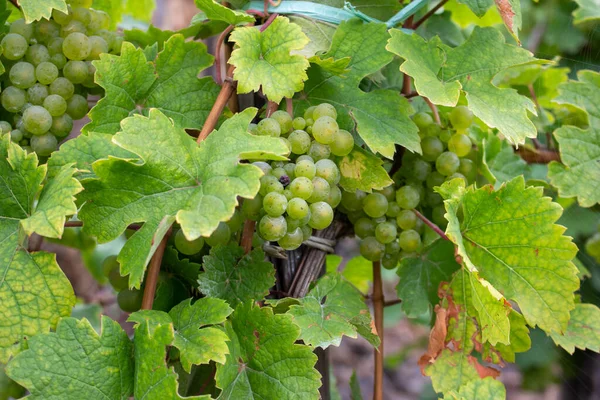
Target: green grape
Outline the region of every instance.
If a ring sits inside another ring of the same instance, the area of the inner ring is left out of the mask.
[[[286,188],[285,190],[284,188],[283,194],[289,202],[290,200],[294,198],[294,196],[290,189]]]
[[[284,187],[275,176],[271,175],[266,175],[262,177],[261,176],[260,181],[261,185],[259,193],[264,196],[268,193],[272,192],[283,193]]]
[[[49,55],[52,56],[56,54],[62,54],[62,45],[64,41],[64,39],[60,37],[55,37],[49,41],[47,47]]]
[[[387,211],[389,203],[385,196],[379,193],[370,193],[363,199],[362,204],[363,211],[369,216],[373,218],[378,218],[384,216]]]
[[[324,202],[328,198],[330,191],[330,186],[328,182],[324,179],[319,177],[316,177],[312,179],[313,190],[312,195],[306,200],[310,203]]]
[[[333,142],[335,138],[335,134],[339,131],[339,127],[336,121],[332,118],[327,116],[323,116],[315,120],[313,127],[313,136],[317,142],[325,145],[329,144]]]
[[[431,125],[434,123],[432,116],[427,113],[423,112],[420,112],[415,114],[412,118],[413,122],[416,124],[420,131]]]
[[[309,179],[313,179],[316,175],[316,164],[309,160],[299,160],[296,164],[294,171],[296,177],[305,177]]]
[[[259,168],[260,168],[264,175],[269,175],[272,170],[273,169],[269,163],[261,161],[256,161],[258,162],[254,162],[251,164]]]
[[[85,97],[78,94],[75,94],[67,100],[67,108],[66,113],[68,114],[75,120],[81,119],[86,116],[89,110],[88,100]]]
[[[362,210],[362,203],[365,197],[367,196],[366,193],[359,190],[353,192],[349,192],[344,190],[342,193],[342,197],[341,204],[346,210],[351,211],[357,211]]]
[[[301,223],[301,221],[296,219],[291,218],[289,215],[285,217],[287,225],[287,233],[293,232],[295,230],[300,227]]]
[[[43,62],[46,62],[50,60],[50,55],[47,48],[43,45],[39,44],[35,44],[30,46],[27,51],[25,55],[26,60],[34,66],[36,66]]]
[[[289,135],[288,139],[291,145],[291,149],[292,153],[300,155],[305,153],[309,150],[311,143],[311,139],[309,135],[305,131],[301,130],[295,130]]]
[[[89,55],[86,59],[91,61],[100,59],[100,54],[107,53],[109,52],[109,46],[105,39],[99,36],[90,36],[89,38],[91,45],[91,50]]]
[[[402,187],[396,192],[396,200],[399,206],[403,209],[409,209],[407,210],[413,209],[417,207],[420,201],[421,197],[418,190],[414,187],[410,185]]]
[[[168,312],[175,306],[184,300],[189,298],[190,294],[188,288],[178,279],[171,274],[161,271],[159,275],[159,280],[157,286],[152,309],[164,312]]]
[[[113,288],[117,291],[121,291],[127,289],[129,284],[129,275],[123,276],[120,274],[119,267],[112,270],[109,274],[108,278],[109,282]]]
[[[400,260],[400,255],[398,254],[388,254],[386,251],[383,256],[381,261],[381,265],[386,269],[388,270],[392,270],[396,268],[397,267]]]
[[[428,191],[425,196],[425,203],[431,207],[434,207],[438,205],[442,204],[443,200],[441,196],[437,193],[429,191]]]
[[[86,8],[82,7],[76,7],[72,9],[73,19],[81,22],[86,26],[90,24],[92,19],[91,13],[89,12],[91,11]]]
[[[300,156],[296,159],[296,163],[301,162],[299,161],[307,160],[312,162],[313,163],[314,163],[314,159],[308,155],[305,154]]]
[[[465,106],[456,106],[451,112],[449,116],[450,121],[453,127],[458,130],[464,130],[468,128],[472,124],[473,120],[473,113]]]
[[[443,175],[436,171],[433,171],[427,178],[426,182],[427,188],[432,189],[435,187],[440,186],[444,183],[445,179],[444,175]]]
[[[303,118],[306,120],[310,119],[313,120],[313,112],[316,107],[317,106],[309,106],[305,111],[303,115]],[[307,125],[310,125],[308,122],[307,123]]]
[[[34,35],[38,43],[46,43],[55,37],[58,37],[61,29],[60,25],[53,21],[42,19],[35,24]]]
[[[10,26],[9,32],[13,34],[17,34],[22,36],[26,41],[27,44],[31,39],[33,35],[34,29],[33,25],[26,23],[24,19],[21,18],[12,22]]]
[[[393,185],[390,185],[380,190],[376,190],[376,192],[381,194],[385,196],[389,203],[395,201],[395,189]]]
[[[448,143],[448,147],[450,151],[454,153],[459,157],[463,157],[469,154],[470,150],[471,152],[472,143],[470,139],[467,135],[463,134],[454,134],[450,139]]]
[[[313,182],[308,177],[298,176],[290,183],[289,188],[294,196],[302,199],[307,200],[312,196],[314,189]]]
[[[328,196],[326,200],[325,200],[331,207],[335,209],[340,204],[341,200],[341,195],[342,197],[341,191],[337,185],[334,185],[330,187],[330,191]]]
[[[419,158],[418,158],[413,161],[411,168],[411,175],[410,177],[415,179],[420,182],[425,181],[432,170],[431,165],[427,162]]]
[[[257,135],[257,131],[256,133],[257,128],[257,124],[253,123],[250,123],[248,128],[248,132],[254,135]]]
[[[421,131],[421,135],[425,137],[437,137],[441,134],[442,130],[440,126],[436,124],[433,124],[428,126]]]
[[[459,172],[463,175],[471,180],[471,178],[474,178],[475,169],[475,165],[473,161],[469,159],[465,158],[461,158],[458,172]]]
[[[459,157],[455,153],[447,151],[441,154],[436,161],[436,168],[439,173],[445,176],[451,175],[457,171],[459,167],[460,163]]]
[[[50,95],[45,98],[43,104],[44,108],[49,112],[51,116],[56,117],[63,115],[67,109],[67,103],[61,96],[57,95]]]
[[[310,134],[312,134],[312,126],[314,122],[312,119],[307,119],[306,121],[307,125],[305,129],[306,132]]]
[[[50,113],[44,108],[40,106],[31,106],[24,111],[23,116],[23,123],[26,130],[36,135],[42,135],[49,131],[52,125],[52,117]]]
[[[421,239],[419,233],[414,230],[410,229],[402,232],[401,233],[398,240],[400,246],[404,251],[411,252],[418,250],[421,244]]]
[[[455,179],[461,179],[464,181],[465,185],[465,187],[468,183],[466,177],[458,172],[455,173],[451,175],[446,178],[446,181],[449,181]]]
[[[11,140],[12,142],[19,143],[22,139],[23,141],[23,134],[20,130],[16,129],[11,131],[10,130]]]
[[[329,144],[331,153],[337,156],[345,156],[349,154],[354,148],[354,139],[351,134],[347,130],[340,129],[335,133],[333,142]]]
[[[373,236],[370,236],[363,239],[360,244],[360,254],[365,258],[370,261],[379,261],[382,257],[385,250],[385,246],[381,243]]]
[[[242,205],[242,212],[246,218],[253,221],[257,221],[260,217],[260,213],[262,208],[263,197],[258,193],[253,199],[244,199]]]
[[[288,139],[284,137],[280,137],[279,139],[284,143],[288,150],[287,152],[288,156],[291,152],[291,148],[292,150],[291,144]]]
[[[285,176],[286,177],[287,177],[287,173],[284,168],[280,167],[278,167],[271,170],[270,174],[274,176],[281,182],[281,177]]]
[[[292,118],[286,111],[280,110],[276,110],[270,117],[278,122],[280,126],[281,132],[284,135],[288,133],[292,130]]]
[[[319,143],[315,141],[313,141],[309,149],[308,154],[310,156],[316,161],[329,158],[331,152],[329,146],[324,144]]]
[[[181,253],[185,255],[193,255],[199,253],[202,249],[204,245],[204,238],[200,237],[196,239],[191,241],[187,240],[182,230],[178,230],[174,238],[174,243],[177,250]]]
[[[120,268],[120,264],[117,260],[117,256],[116,255],[112,255],[105,258],[102,264],[103,275],[107,278],[108,278],[112,270]],[[66,234],[67,230],[65,230]]]
[[[434,207],[432,211],[432,221],[441,228],[445,228],[447,225],[447,221],[445,217],[445,208],[442,204],[438,206]]]
[[[122,36],[116,35],[115,35],[112,43],[110,46],[112,55],[113,54],[117,54],[118,56],[121,52],[124,39]]]
[[[63,53],[68,59],[73,60],[81,61],[86,59],[90,55],[91,51],[91,44],[89,38],[85,34],[78,32],[74,32],[66,36],[63,45]]]
[[[586,240],[585,245],[585,251],[591,256],[599,260],[600,256],[600,233],[597,232]]]
[[[293,119],[292,124],[292,129],[297,130],[304,130],[306,126],[306,122],[304,118],[300,117],[297,117]]]
[[[385,248],[385,252],[389,254],[397,254],[399,253],[401,249],[397,240],[394,239],[394,240],[389,243],[386,244]]]
[[[67,60],[65,56],[62,54],[54,54],[56,55],[52,55],[49,61],[53,64],[60,70],[66,65]]]
[[[63,77],[60,77],[50,84],[49,89],[49,94],[55,94],[59,95],[65,99],[65,100],[69,100],[74,94],[75,89],[73,84],[67,79]]]
[[[59,138],[66,137],[72,131],[73,127],[73,120],[68,114],[64,114],[58,117],[53,117],[52,125],[50,131],[53,135]]]
[[[305,225],[300,227],[301,231],[302,230],[303,235],[303,239],[304,241],[308,240],[312,236],[313,230],[309,225]]]
[[[58,142],[55,136],[48,132],[47,134],[39,136],[33,136],[30,141],[32,150],[39,156],[49,156],[52,152],[56,150]]]
[[[337,119],[337,112],[334,106],[328,103],[322,103],[315,107],[312,113],[312,119],[315,121],[320,118],[325,116],[329,117],[333,119]]]
[[[263,207],[267,214],[274,217],[277,217],[284,214],[287,208],[288,201],[284,195],[276,192],[270,192],[264,197],[263,202]]]
[[[319,201],[314,203],[310,205],[310,210],[311,214],[310,219],[308,225],[314,229],[321,230],[326,228],[330,225],[333,220],[334,214],[333,210],[329,204],[323,201]]]
[[[12,131],[12,126],[9,122],[5,121],[0,121],[0,129],[1,133],[8,133]]]
[[[265,118],[258,123],[257,128],[257,134],[261,136],[266,136],[279,137],[281,134],[281,128],[279,124],[275,119],[269,118]]]
[[[376,227],[377,224],[371,219],[367,217],[361,217],[354,222],[353,226],[355,234],[360,238],[363,239],[369,236],[374,236]]]
[[[440,133],[439,138],[443,143],[448,143],[448,142],[452,136],[453,135],[451,130],[447,129],[445,129]]]
[[[240,231],[244,223],[244,217],[242,213],[240,208],[236,208],[236,209],[233,215],[230,220],[225,223],[229,226],[231,232],[235,234],[236,232]]]
[[[287,213],[291,218],[299,220],[307,216],[309,212],[309,206],[306,200],[298,197],[293,197],[289,202],[287,206]]]
[[[262,238],[268,241],[277,241],[285,236],[287,232],[287,222],[283,216],[276,217],[272,217],[268,215],[264,215],[261,219],[259,223],[259,232]]]
[[[331,160],[327,159],[323,159],[315,162],[316,172],[316,176],[325,179],[331,186],[339,184],[340,179],[340,172],[336,164]]]
[[[117,301],[119,306],[123,311],[132,313],[137,311],[141,309],[143,297],[143,291],[136,289],[126,289],[119,292],[117,297]]]
[[[34,105],[42,105],[45,99],[48,95],[48,87],[41,84],[37,83],[27,90],[27,98],[28,102]]]
[[[87,79],[88,75],[88,68],[87,64],[83,61],[68,61],[64,67],[63,72],[64,77],[71,81],[72,83],[77,84],[81,84]]]
[[[37,66],[35,70],[35,74],[37,81],[43,85],[47,85],[53,82],[57,78],[59,73],[58,69],[55,65],[50,62],[42,62]]]
[[[397,233],[397,229],[394,223],[388,222],[383,222],[385,223],[378,224],[375,230],[375,236],[378,241],[384,244],[390,243],[396,239]]]
[[[73,7],[81,7],[86,8],[88,9],[92,7],[94,0],[68,0],[67,3],[69,4]]]
[[[388,201],[388,209],[386,213],[386,217],[395,218],[398,216],[398,215],[402,210],[398,203],[394,201]]]
[[[4,57],[10,60],[18,60],[24,56],[28,48],[28,44],[27,39],[19,34],[15,33],[9,33],[2,39],[1,44],[3,52]]]
[[[91,21],[88,25],[88,29],[92,32],[95,32],[104,29],[108,29],[110,26],[110,16],[106,12],[98,10],[90,10],[91,14]]]
[[[63,26],[67,24],[71,21],[73,17],[71,13],[69,12],[65,13],[55,8],[52,12],[52,19],[60,25]]]
[[[61,27],[60,33],[60,37],[65,38],[69,36],[70,34],[74,33],[78,33],[85,34],[87,30],[87,29],[84,24],[79,21],[73,20],[71,20],[71,21]]]
[[[295,163],[286,163],[283,168],[286,173],[291,182],[296,177],[295,173],[295,169],[296,165]]]
[[[444,150],[444,144],[440,139],[436,137],[431,137],[429,136],[424,138],[421,142],[422,151],[424,160],[430,162],[434,162]]]
[[[278,240],[279,246],[286,250],[294,250],[300,247],[304,240],[304,235],[302,229],[299,227],[294,230],[285,234],[282,238]]]
[[[9,74],[9,78],[12,84],[16,87],[22,89],[27,89],[31,87],[36,83],[35,68],[33,65],[27,62],[18,62],[11,67]]]
[[[205,241],[209,246],[214,247],[221,245],[226,245],[230,241],[231,237],[231,231],[229,226],[224,222],[220,222],[216,229],[209,237],[205,238]]]

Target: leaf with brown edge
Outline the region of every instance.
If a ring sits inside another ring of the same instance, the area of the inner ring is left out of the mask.
[[[430,332],[427,352],[421,356],[418,362],[421,369],[422,374],[426,376],[425,369],[427,366],[435,361],[446,345],[446,338],[448,331],[447,327],[448,321],[448,316],[447,309],[441,307],[438,304],[435,308],[436,318],[434,326]]]
[[[500,15],[505,25],[511,34],[519,44],[521,43],[518,37],[518,32],[521,28],[522,21],[520,5],[520,0],[495,0],[496,5]]]

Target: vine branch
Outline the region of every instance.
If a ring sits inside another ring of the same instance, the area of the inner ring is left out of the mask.
[[[236,85],[232,78],[235,67],[230,65],[227,72],[227,76],[223,82],[221,89],[215,102],[198,137],[197,142],[198,144],[202,141],[214,130],[221,115],[230,98],[234,92]]]
[[[164,253],[171,230],[169,230],[163,238],[151,259],[145,284],[141,309],[148,310],[152,309],[154,299],[158,282],[159,274]]]
[[[419,219],[420,219],[435,232],[441,237],[445,240],[450,240],[443,230],[427,218],[417,210],[413,210],[413,211]]]
[[[421,25],[434,14],[440,8],[449,0],[442,0],[434,7],[430,10],[420,19],[411,27],[415,30]]]
[[[223,85],[222,72],[223,64],[222,66],[221,48],[228,34],[234,29],[234,25],[229,25],[221,34],[217,40],[215,52],[215,65],[216,81],[219,85]]]
[[[560,154],[556,151],[550,150],[539,148],[541,149],[532,149],[524,147],[520,147],[520,148],[516,150],[517,154],[525,161],[529,164],[536,163],[543,164],[547,164],[553,161],[560,161]]]
[[[373,302],[375,327],[380,338],[380,344],[378,348],[374,350],[374,360],[375,364],[374,373],[374,379],[373,400],[383,400],[383,378],[384,356],[383,352],[384,348],[383,326],[384,312],[384,304],[383,287],[381,273],[381,266],[379,261],[375,261],[373,264],[373,291],[372,298]]]

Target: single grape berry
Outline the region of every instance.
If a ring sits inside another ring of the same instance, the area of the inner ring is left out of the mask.
[[[448,149],[459,157],[463,157],[469,154],[470,150],[471,152],[472,143],[470,139],[467,135],[458,133],[458,134],[453,135],[450,139],[448,143]]]
[[[287,222],[283,216],[276,217],[272,217],[268,215],[262,217],[259,223],[259,232],[262,238],[268,241],[277,241],[282,238],[287,232]]]
[[[297,197],[291,199],[288,203],[287,208],[287,213],[290,217],[298,220],[304,218],[309,212],[309,207],[308,203],[304,199]]]
[[[353,224],[354,232],[359,238],[363,239],[369,236],[374,236],[377,224],[371,219],[366,217],[361,217]]]
[[[414,230],[405,230],[400,234],[399,239],[399,245],[404,251],[411,252],[418,250],[421,244],[421,240],[420,236],[418,232]]]
[[[231,235],[231,230],[227,224],[223,222],[220,222],[216,229],[209,237],[205,238],[205,243],[212,247],[222,245],[226,245],[230,241]]]
[[[385,196],[379,193],[371,193],[364,198],[362,202],[362,207],[364,212],[369,216],[373,218],[378,218],[384,216],[387,211],[388,207],[388,201]]]
[[[360,244],[360,252],[363,257],[370,261],[379,261],[382,257],[385,250],[385,246],[381,243],[373,236],[370,236],[363,239]]]
[[[340,129],[335,133],[333,142],[329,144],[330,149],[332,154],[339,156],[345,156],[352,152],[354,148],[354,139],[352,135],[348,131]]]
[[[280,127],[281,134],[286,135],[291,131],[292,127],[292,119],[290,115],[285,111],[281,110],[277,110],[269,117],[275,120],[279,123]]]
[[[329,204],[323,201],[319,201],[310,205],[310,210],[311,214],[310,219],[308,224],[312,228],[319,230],[325,229],[330,225],[333,220],[334,214],[333,210]]]
[[[275,119],[269,118],[265,118],[258,123],[256,133],[261,136],[266,136],[279,137],[281,134],[281,128],[279,124]]]
[[[408,185],[400,188],[396,193],[396,201],[401,208],[409,210],[413,209],[417,207],[421,199],[421,197],[417,189],[412,186]]]
[[[460,161],[458,156],[452,152],[448,151],[443,153],[437,158],[436,163],[436,168],[439,173],[445,176],[451,175],[457,171],[460,165]]]
[[[465,106],[456,106],[451,112],[449,116],[450,121],[453,127],[458,130],[464,130],[468,128],[472,124],[473,120],[473,113]]]
[[[277,217],[283,215],[287,208],[288,204],[287,198],[282,194],[275,192],[270,192],[264,197],[263,202],[263,207],[267,214],[273,217]]]
[[[420,112],[415,114],[412,118],[414,123],[416,124],[420,131],[421,130],[422,130],[429,126],[433,124],[433,120],[432,116],[428,114],[423,112]]]
[[[25,129],[35,135],[42,135],[49,131],[52,125],[52,117],[50,113],[43,107],[39,106],[31,106],[24,111],[23,116],[23,121]]]
[[[312,111],[312,119],[315,121],[320,118],[325,116],[329,117],[333,119],[337,119],[337,112],[334,106],[328,103],[322,103],[315,107]]]
[[[181,253],[185,255],[193,255],[199,253],[202,249],[204,245],[204,239],[201,237],[191,241],[187,240],[182,230],[178,230],[174,238],[174,243],[177,250]]]
[[[329,159],[323,159],[315,162],[316,172],[316,176],[324,179],[332,186],[337,185],[340,180],[340,172],[335,162]]]
[[[335,134],[339,131],[339,127],[336,121],[332,118],[327,116],[323,116],[316,120],[313,125],[313,135],[316,141],[319,143],[327,145],[333,142],[335,138]]]
[[[91,44],[89,38],[83,33],[78,32],[74,32],[66,36],[63,43],[63,52],[66,57],[71,60],[81,61],[86,59],[90,55],[91,51]]]
[[[294,250],[298,248],[303,243],[304,239],[304,235],[302,229],[299,227],[290,232],[286,233],[282,238],[278,240],[279,246],[286,250]]]
[[[309,135],[305,131],[301,130],[295,130],[289,135],[288,139],[290,143],[292,153],[300,155],[305,153],[309,150],[311,143],[311,139]]]
[[[143,291],[136,289],[126,289],[121,291],[120,291],[117,297],[117,301],[121,309],[126,312],[136,312],[141,308],[143,296]]]

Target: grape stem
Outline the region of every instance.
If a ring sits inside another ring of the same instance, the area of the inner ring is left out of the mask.
[[[215,63],[216,77],[216,81],[219,85],[223,85],[222,73],[222,69],[226,69],[222,64],[222,60],[221,49],[224,42],[229,33],[234,29],[234,25],[229,25],[221,34],[217,40],[215,52]]]
[[[71,228],[82,227],[83,225],[83,221],[66,221],[64,225],[65,228]],[[130,224],[127,228],[127,229],[132,230],[138,230],[140,229],[142,225],[140,224]]]
[[[170,228],[161,241],[154,255],[152,256],[145,283],[141,309],[147,310],[151,310],[152,308],[157,287],[160,269],[164,253],[168,239],[171,233],[171,229]]]
[[[411,27],[415,30],[434,14],[440,8],[449,0],[442,0],[434,7],[430,10],[420,19]]]
[[[413,210],[413,211],[418,218],[420,219],[441,237],[445,240],[450,240],[443,230],[438,227],[438,226],[428,219],[422,214],[417,210]]]
[[[233,66],[229,66],[226,77],[223,82],[221,89],[215,102],[198,137],[197,142],[198,144],[202,141],[214,130],[221,115],[230,98],[234,92],[236,86],[235,82],[232,78],[235,67]]]
[[[255,228],[256,222],[248,219],[249,220],[245,220],[241,238],[240,240],[240,244],[243,249],[245,254],[251,253],[252,245],[252,240]]]
[[[535,163],[542,164],[547,164],[553,161],[560,161],[560,156],[558,152],[541,148],[539,149],[533,149],[524,147],[520,147],[520,148],[516,150],[517,154],[525,161],[529,164]]]
[[[277,13],[272,13],[267,20],[260,28],[260,32],[264,32],[271,24],[278,15]],[[265,14],[268,15],[267,9],[265,7]]]
[[[440,126],[442,125],[441,122],[438,110],[435,104],[432,103],[427,97],[423,97],[423,98],[431,110],[433,114],[434,119],[437,125]]]
[[[279,105],[280,104],[270,101],[269,100],[267,105],[266,112],[266,117],[268,118],[278,109]]]
[[[384,307],[387,307],[399,304],[403,301],[400,299],[393,299],[395,300],[385,301],[384,303]]]
[[[286,110],[288,114],[292,117],[292,119],[294,118],[293,107],[293,102],[291,98],[286,98]]]
[[[9,0],[12,5],[19,9],[20,9],[20,5],[19,5],[17,0]]]
[[[384,300],[382,279],[381,274],[381,266],[379,261],[372,262],[373,268],[373,292],[372,297],[373,303],[375,327],[380,338],[380,344],[378,348],[374,350],[374,379],[373,400],[383,400],[383,377],[384,357],[383,353],[384,349],[383,325],[384,315]]]

